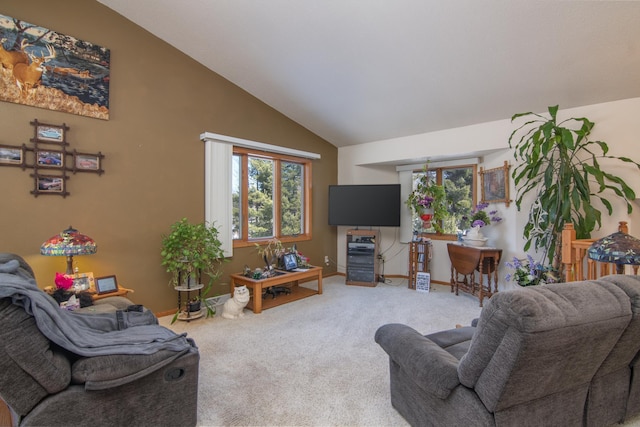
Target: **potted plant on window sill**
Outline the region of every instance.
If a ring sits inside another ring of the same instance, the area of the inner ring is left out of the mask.
[[[432,227],[439,233],[443,232],[442,225],[443,221],[449,216],[447,198],[445,190],[443,186],[436,183],[429,176],[427,168],[425,165],[424,172],[418,180],[416,188],[412,191],[405,202],[406,205],[422,219],[426,229]]]
[[[205,298],[211,289],[214,281],[218,279],[222,272],[220,267],[224,259],[224,253],[221,242],[218,237],[218,231],[215,226],[204,223],[190,224],[185,217],[171,226],[171,230],[169,234],[163,237],[161,254],[162,264],[171,275],[170,284],[178,290],[191,289],[197,290],[202,289],[198,294],[197,300],[204,301],[207,317],[214,315],[215,311],[210,307]],[[210,279],[206,284],[198,283],[204,275]],[[177,312],[171,323],[176,321],[183,307],[179,307]],[[185,306],[185,311],[189,309]]]

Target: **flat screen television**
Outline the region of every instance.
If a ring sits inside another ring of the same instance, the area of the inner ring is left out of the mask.
[[[329,185],[328,205],[329,211],[328,220],[330,226],[377,226],[400,227],[401,192],[399,184],[382,184],[380,185]]]

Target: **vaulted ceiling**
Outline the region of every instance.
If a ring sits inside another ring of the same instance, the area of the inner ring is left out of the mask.
[[[530,111],[544,112],[547,106],[559,104],[562,109],[640,96],[640,1],[403,0],[98,0],[338,147],[510,118],[515,113]]]

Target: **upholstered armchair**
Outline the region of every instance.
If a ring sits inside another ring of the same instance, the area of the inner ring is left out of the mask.
[[[184,336],[179,336],[153,322],[137,320],[120,310],[116,313],[80,314],[67,313],[59,317],[54,310],[48,319],[40,314],[49,297],[53,302],[52,306],[63,312],[51,297],[40,291],[45,296],[41,299],[30,286],[33,274],[28,265],[19,257],[0,254],[0,375],[0,396],[10,409],[13,425],[56,426],[113,426],[117,425],[156,426],[196,425],[199,354],[195,344]],[[14,288],[20,283],[29,289],[29,293],[7,290],[7,282]],[[118,330],[112,330],[113,324],[123,326]],[[82,342],[85,338],[93,344],[87,346]],[[68,329],[65,322],[70,322],[74,328]]]
[[[627,402],[631,371],[640,338],[638,328],[632,320],[637,310],[640,278],[625,276],[629,282],[621,286],[614,275],[606,280],[538,286],[495,294],[485,306],[475,327],[465,327],[424,336],[406,325],[392,324],[381,326],[374,337],[389,356],[391,404],[409,423],[416,426],[485,425],[559,425],[566,426],[605,425],[621,420]],[[614,413],[601,414],[611,400],[607,390],[614,390],[622,405],[616,405]]]

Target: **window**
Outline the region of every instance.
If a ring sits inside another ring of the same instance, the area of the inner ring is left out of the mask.
[[[443,185],[448,198],[451,202],[449,209],[450,217],[442,224],[443,234],[452,235],[456,235],[464,216],[469,216],[475,204],[476,199],[476,181],[477,171],[476,165],[461,165],[451,167],[431,168],[427,171],[436,182]],[[413,232],[422,233],[438,234],[433,227],[427,229],[423,228],[423,221],[414,213],[413,220]],[[415,184],[424,171],[414,171],[412,175],[412,180],[415,189]]]
[[[311,172],[311,160],[271,153],[234,148],[232,163],[232,218],[234,246],[245,246],[276,237],[282,241],[310,240],[310,219],[309,215],[311,202],[310,182]]]

